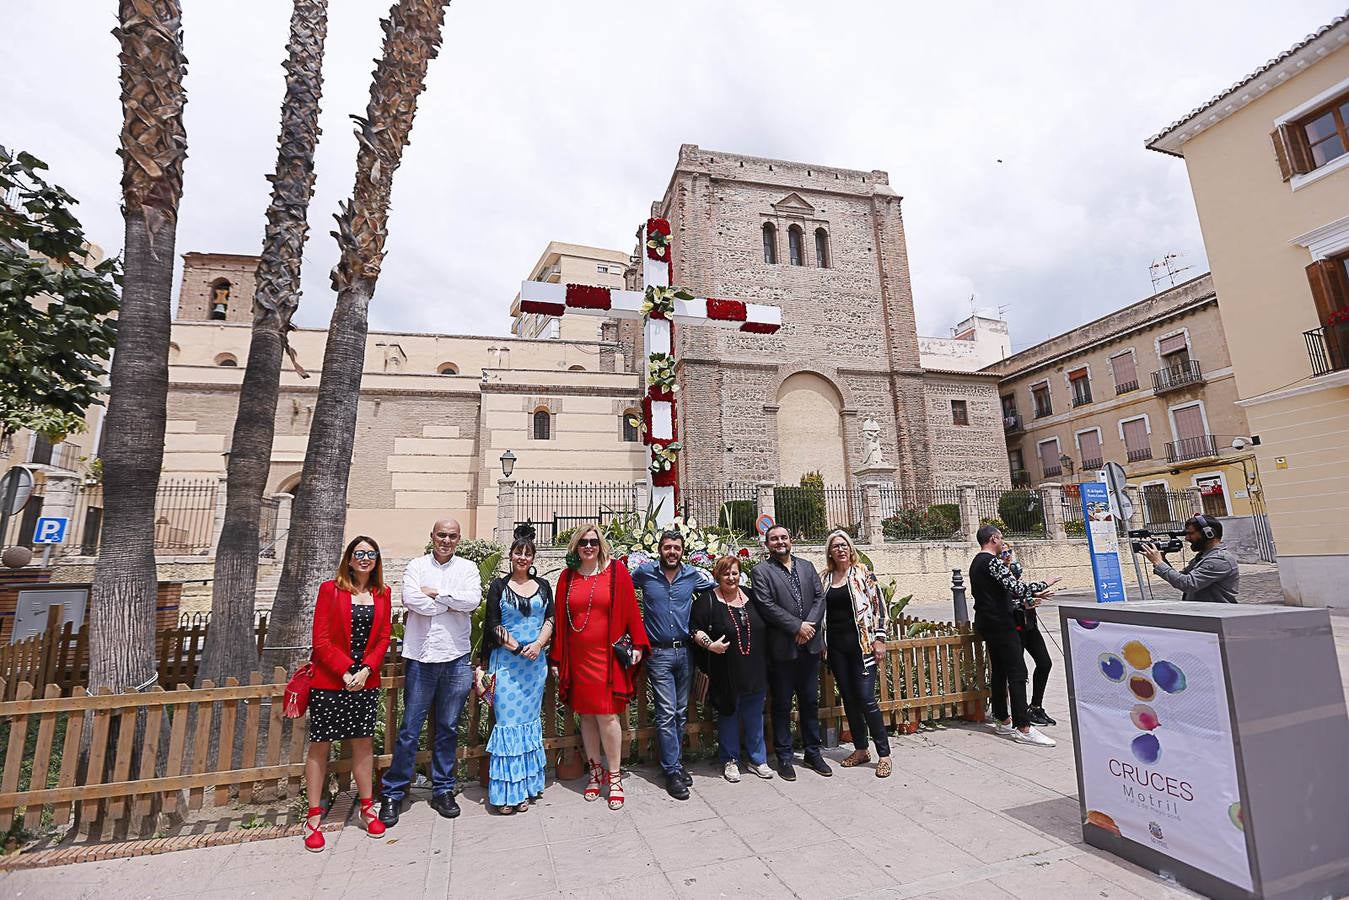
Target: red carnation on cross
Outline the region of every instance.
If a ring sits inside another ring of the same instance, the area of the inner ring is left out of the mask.
[[[565,292],[566,305],[573,308],[611,310],[611,297],[609,288],[587,285],[567,284]]]

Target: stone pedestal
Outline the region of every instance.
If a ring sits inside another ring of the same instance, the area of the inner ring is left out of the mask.
[[[1041,485],[1041,495],[1047,535],[1050,540],[1057,541],[1066,541],[1067,537],[1062,514],[1062,486],[1058,483],[1046,483]]]
[[[864,503],[862,538],[869,544],[878,545],[884,542],[882,522],[884,518],[881,499],[882,488],[894,489],[895,466],[882,464],[869,466],[856,470],[854,474],[855,483],[862,490]]]
[[[222,475],[218,479],[218,485],[215,500],[215,511],[212,529],[211,550],[211,555],[215,555],[221,537],[226,516],[228,476]]]
[[[959,508],[961,531],[965,540],[972,543],[977,543],[977,532],[980,525],[977,507],[976,493],[977,483],[963,483],[958,485],[959,495]]]
[[[776,520],[775,509],[775,498],[774,491],[775,483],[771,481],[757,482],[757,501],[756,506],[757,516],[766,515]]]
[[[515,483],[505,478],[500,478],[496,481],[498,485],[497,504],[497,520],[495,536],[497,542],[507,546],[512,543],[516,519],[516,506]]]
[[[294,495],[284,492],[280,492],[272,495],[277,502],[277,511],[274,535],[273,548],[280,548],[280,552],[275,554],[276,559],[283,559],[287,543],[292,514]]]

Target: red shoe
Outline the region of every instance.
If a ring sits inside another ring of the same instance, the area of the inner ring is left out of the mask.
[[[592,759],[589,763],[590,776],[583,793],[583,799],[589,802],[599,799],[602,785],[607,782],[608,774],[602,768],[599,762]]]
[[[373,798],[360,798],[360,816],[368,836],[374,838],[382,837],[386,831],[386,826],[379,819],[373,808]]]
[[[625,795],[622,783],[622,772],[614,772],[606,773],[609,787],[608,807],[612,810],[619,810],[623,808],[625,801]]]
[[[304,826],[311,832],[304,839],[304,847],[311,852],[322,852],[325,846],[325,840],[318,825],[309,824],[311,819],[321,820],[325,810],[321,807],[311,807],[308,811]]]

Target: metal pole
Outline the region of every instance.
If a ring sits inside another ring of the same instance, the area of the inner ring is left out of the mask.
[[[952,568],[952,594],[954,610],[954,620],[956,625],[965,625],[969,623],[969,618],[965,587],[961,570]]]

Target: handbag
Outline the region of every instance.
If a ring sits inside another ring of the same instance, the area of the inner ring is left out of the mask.
[[[294,675],[290,678],[286,685],[283,702],[284,714],[286,718],[299,718],[304,716],[307,710],[312,682],[315,672],[312,662],[307,662],[298,668]]]
[[[626,668],[630,668],[634,665],[633,658],[634,645],[630,634],[625,634],[611,646],[620,664]]]
[[[690,691],[691,700],[700,704],[706,703],[710,687],[710,679],[707,673],[697,669],[693,676]]]

